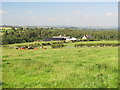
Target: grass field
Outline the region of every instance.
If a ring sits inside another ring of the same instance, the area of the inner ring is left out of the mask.
[[[26,42],[26,43],[16,43],[16,44],[8,44],[8,46],[16,46],[16,45],[29,45],[29,44],[35,44],[35,43],[38,43],[41,44],[41,43],[52,43],[52,42],[60,42],[60,41],[42,41],[42,42]],[[85,43],[86,44],[86,43],[118,43],[117,39],[116,41],[114,40],[114,41],[83,41],[83,42],[76,42],[74,44],[77,44],[77,43]],[[72,43],[66,43],[66,45],[68,45]],[[73,43],[72,44],[73,44]]]
[[[20,50],[5,48],[3,48],[2,68],[3,76],[3,88],[116,88],[118,85],[118,47],[79,47],[77,48],[67,48],[53,49],[49,48],[45,49],[29,50]]]
[[[4,35],[2,34],[4,33],[0,32],[0,36]]]

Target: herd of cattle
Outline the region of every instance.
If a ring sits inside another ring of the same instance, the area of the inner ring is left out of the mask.
[[[23,46],[21,47],[16,47],[16,49],[24,50],[35,49],[39,49],[39,48],[35,48],[31,46]],[[40,47],[40,48],[45,49],[47,48],[44,47]]]

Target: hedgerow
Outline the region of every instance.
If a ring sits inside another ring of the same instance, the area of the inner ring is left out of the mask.
[[[88,44],[82,43],[78,43],[80,44],[75,44],[75,47],[79,47],[86,46],[90,47],[95,46],[101,46],[99,47],[108,46],[120,46],[120,44],[118,43],[86,43]]]
[[[53,48],[61,48],[65,46],[66,45],[60,44],[54,44],[50,46]]]

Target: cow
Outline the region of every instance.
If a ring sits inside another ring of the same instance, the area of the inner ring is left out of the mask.
[[[17,49],[24,50],[25,50],[29,47],[27,46],[23,46]]]
[[[26,48],[18,48],[21,50],[26,50]]]
[[[28,46],[28,49],[35,49],[31,46]]]
[[[35,48],[33,49],[37,49],[39,48]]]
[[[45,49],[46,49],[46,48],[42,46],[39,48]]]
[[[43,49],[47,49],[45,48],[43,47]]]
[[[15,47],[15,49],[19,49],[19,47]]]

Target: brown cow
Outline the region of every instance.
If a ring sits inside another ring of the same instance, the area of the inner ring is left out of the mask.
[[[47,49],[45,48],[43,47],[43,49]]]
[[[33,49],[37,49],[39,48],[35,48]]]
[[[18,48],[21,50],[26,50],[26,48]]]

